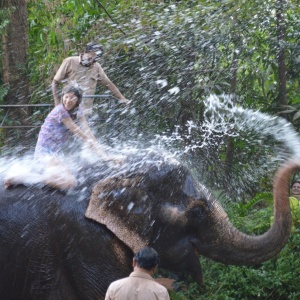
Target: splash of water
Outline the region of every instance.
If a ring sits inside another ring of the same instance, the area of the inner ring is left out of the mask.
[[[293,128],[291,124],[282,118],[243,108],[234,104],[230,97],[225,95],[220,97],[212,95],[205,100],[204,122],[201,125],[195,124],[192,120],[187,123],[188,130],[187,135],[183,137],[178,126],[174,133],[170,135],[165,134],[157,135],[149,142],[144,144],[137,140],[126,141],[118,145],[118,141],[115,142],[114,148],[107,148],[106,151],[126,156],[136,157],[137,159],[128,162],[118,168],[112,166],[106,174],[108,176],[114,176],[124,172],[141,168],[146,165],[154,165],[159,166],[166,162],[173,163],[178,163],[178,159],[185,158],[191,153],[198,149],[203,149],[208,153],[211,147],[215,146],[225,137],[231,137],[243,139],[250,143],[255,143],[259,148],[267,149],[265,156],[270,155],[263,162],[259,161],[253,161],[248,163],[248,168],[244,173],[244,178],[238,173],[238,179],[234,179],[237,187],[239,185],[239,189],[243,189],[243,181],[259,182],[259,179],[265,174],[263,168],[268,169],[273,164],[274,168],[274,161],[280,162],[286,159],[288,155],[300,158],[300,139],[298,134]],[[30,156],[21,159],[14,157],[9,159],[5,158],[1,159],[0,177],[3,177],[10,167],[14,165],[10,172],[20,173],[20,169],[25,174],[32,171],[32,162]],[[95,163],[99,160],[90,152],[85,150],[72,152],[72,147],[71,152],[65,158],[69,166],[72,166],[72,172],[79,175],[82,165]],[[255,133],[255,137],[252,141],[249,132]],[[264,144],[265,140],[271,138],[270,144]],[[183,140],[188,139],[192,142],[185,144]],[[206,184],[205,180],[203,172],[201,180]],[[83,182],[87,179],[81,177],[79,181]],[[277,142],[282,145],[279,147],[273,144]],[[202,160],[207,158],[202,156]],[[105,138],[110,136],[106,134]],[[220,163],[216,161],[212,163]]]
[[[186,136],[182,136],[182,131],[179,125],[171,135],[166,134],[158,135],[153,139],[153,143],[159,147],[169,149],[176,158],[187,164],[197,178],[209,188],[222,193],[226,190],[226,198],[239,200],[252,198],[263,181],[270,192],[274,173],[280,164],[289,159],[300,159],[300,136],[294,129],[291,123],[280,117],[244,108],[234,103],[231,97],[226,95],[220,96],[212,95],[204,100],[205,107],[203,123],[197,124],[192,121],[187,122]],[[242,147],[234,155],[234,160],[231,166],[232,170],[229,179],[225,170],[225,153],[229,136]]]
[[[212,95],[206,99],[205,103],[206,107],[205,114],[206,116],[204,124],[202,128],[206,140],[215,134],[223,134],[223,135],[239,137],[239,132],[244,131],[254,131],[262,136],[272,136],[277,141],[284,144],[295,157],[300,158],[300,136],[294,129],[291,123],[290,123],[283,118],[276,116],[271,116],[261,112],[243,108],[234,104],[230,96],[223,95],[221,99],[215,95]]]
[[[68,153],[59,157],[64,164],[77,179],[78,183],[82,186],[89,181],[90,177],[102,179],[105,177],[110,177],[119,176],[124,173],[132,172],[138,169],[147,169],[147,166],[155,166],[159,169],[161,165],[166,163],[171,164],[178,164],[179,162],[175,159],[173,155],[168,152],[159,151],[153,147],[143,149],[131,146],[120,149],[108,147],[103,145],[106,153],[115,160],[125,160],[121,163],[116,163],[112,161],[105,162],[90,149],[84,147],[79,150],[78,146],[75,142],[70,148]],[[21,183],[26,186],[37,185],[43,187],[45,178],[61,176],[61,166],[54,166],[50,168],[48,164],[42,164],[33,158],[33,153],[28,152],[25,155],[19,156],[12,155],[8,156],[2,156],[0,159],[0,179],[3,183],[8,180],[11,184],[16,184]],[[88,170],[93,168],[93,171],[81,172],[85,169]]]
[[[178,125],[172,135],[157,135],[153,141],[153,144],[164,145],[169,149],[173,149],[174,153],[178,156],[191,152],[196,149],[204,148],[207,149],[213,145],[217,138],[231,137],[240,138],[245,140],[245,133],[255,132],[257,138],[254,142],[258,144],[262,143],[263,138],[271,137],[275,141],[281,143],[295,158],[300,158],[300,136],[294,129],[291,123],[284,119],[278,116],[272,116],[262,112],[244,108],[234,104],[230,96],[226,95],[221,96],[211,95],[204,100],[205,107],[203,124],[199,125],[192,121],[187,121],[187,133],[185,139],[192,141],[180,149],[173,146],[183,141],[183,137],[180,133],[180,128]],[[202,137],[198,140],[194,138],[194,132]]]

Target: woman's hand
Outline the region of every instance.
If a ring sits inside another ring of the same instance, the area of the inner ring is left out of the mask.
[[[129,105],[132,101],[133,100],[129,100],[125,98],[121,98],[123,99],[119,99],[119,100],[122,104]]]
[[[95,154],[99,156],[102,160],[110,162],[110,161],[114,163],[119,165],[125,162],[125,157],[122,157],[114,155],[108,155],[103,149],[100,145],[100,144],[95,142],[95,141],[90,139],[88,142],[89,147],[95,152]]]

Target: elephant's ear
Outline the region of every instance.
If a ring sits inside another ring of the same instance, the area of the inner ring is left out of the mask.
[[[91,197],[85,216],[107,226],[114,234],[135,252],[148,245],[152,235],[152,214],[151,201],[144,190],[140,186],[141,179],[136,177],[131,179],[129,178],[122,179],[118,178],[112,178],[100,181],[93,189]]]

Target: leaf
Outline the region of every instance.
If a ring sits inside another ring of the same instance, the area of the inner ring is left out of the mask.
[[[291,109],[287,110],[281,111],[277,114],[290,113],[295,112],[296,109]]]
[[[296,112],[293,117],[293,121],[297,120],[300,116],[300,110]]]

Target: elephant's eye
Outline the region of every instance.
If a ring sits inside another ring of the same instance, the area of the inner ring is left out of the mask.
[[[202,205],[198,205],[200,206],[194,207],[188,211],[188,217],[191,221],[192,219],[196,221],[197,219],[197,223],[201,222],[206,221],[208,216],[207,217],[207,212],[204,206]]]
[[[197,216],[198,217],[203,217],[204,215],[204,208],[202,207],[197,207],[199,208],[195,209],[195,213]]]

